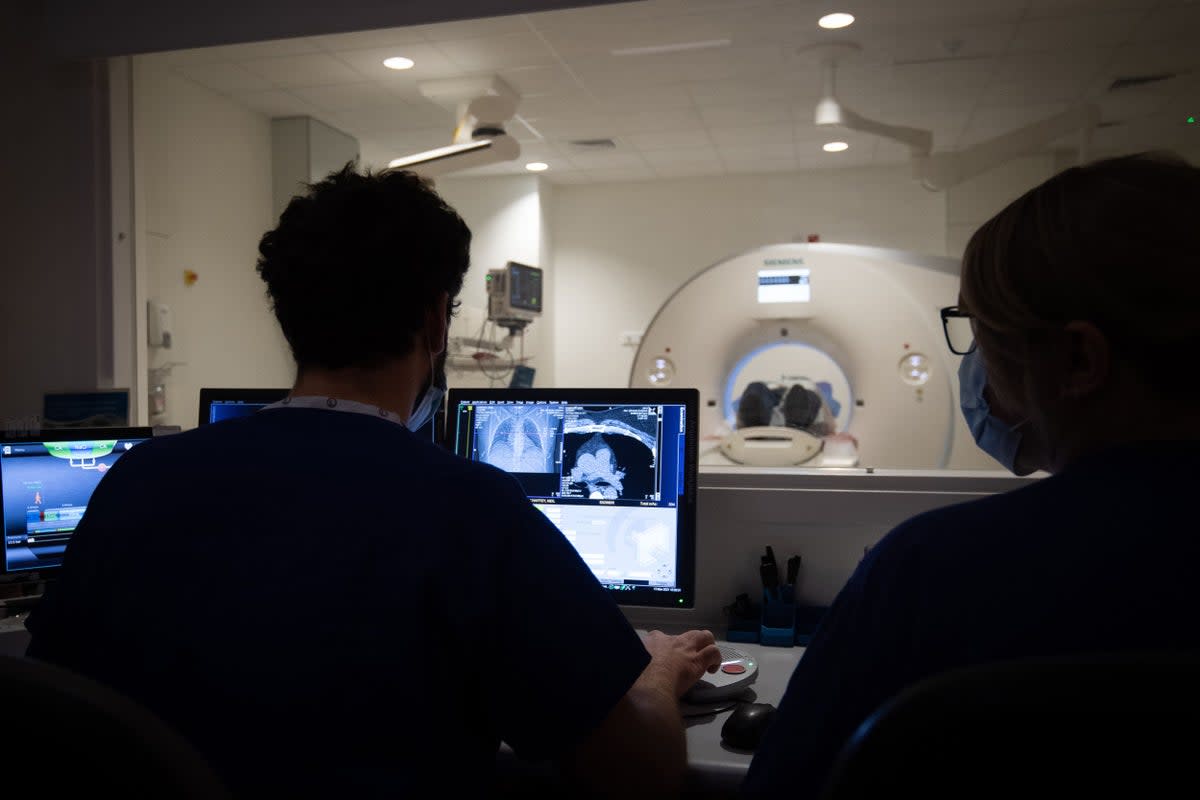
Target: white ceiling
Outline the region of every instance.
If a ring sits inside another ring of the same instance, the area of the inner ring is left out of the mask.
[[[832,136],[812,123],[819,85],[817,62],[797,50],[822,41],[856,41],[863,50],[838,68],[838,95],[845,105],[870,118],[933,130],[935,150],[960,149],[1088,100],[1100,104],[1104,125],[1094,136],[1096,151],[1121,152],[1158,147],[1200,148],[1200,124],[1186,125],[1185,118],[1200,111],[1200,0],[838,0],[645,0],[634,2],[439,24],[170,52],[156,55],[179,74],[253,109],[274,116],[311,115],[358,138],[365,163],[381,167],[391,158],[450,143],[454,114],[421,96],[417,82],[440,78],[499,75],[522,95],[517,118],[507,128],[523,145],[520,160],[473,171],[477,174],[522,174],[528,160],[550,163],[549,180],[567,183],[904,163],[908,151],[898,144],[850,131]],[[613,50],[726,39],[729,46],[649,55],[613,55]],[[1180,72],[1180,78],[1117,92],[1106,91],[1115,77]],[[858,22],[842,31],[821,30],[815,20],[829,10],[851,10]],[[582,151],[569,140],[613,138],[615,150]],[[417,66],[401,73],[381,66],[392,54],[412,58]],[[845,153],[825,154],[820,145],[834,137],[851,144]]]

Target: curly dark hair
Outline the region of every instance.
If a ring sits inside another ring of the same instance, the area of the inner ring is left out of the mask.
[[[450,297],[452,311],[469,265],[470,229],[424,178],[402,170],[359,173],[353,161],[291,200],[275,228],[261,237],[257,271],[265,282],[274,311],[299,367],[314,366],[323,368],[374,367],[412,351],[428,311],[435,307],[443,291]]]

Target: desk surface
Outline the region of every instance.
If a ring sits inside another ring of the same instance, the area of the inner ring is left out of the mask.
[[[731,747],[721,742],[721,729],[732,710],[731,706],[717,713],[685,717],[689,768],[689,796],[719,798],[734,797],[750,765],[753,752]],[[804,649],[800,647],[772,647],[756,644],[719,641],[719,644],[739,650],[758,661],[759,671],[755,683],[738,699],[751,702],[763,702],[778,706]],[[527,765],[517,761],[511,750],[503,745],[497,761],[499,770],[531,776],[535,781],[549,775],[550,767],[543,765]]]
[[[709,796],[734,796],[752,760],[752,752],[730,747],[721,742],[721,728],[731,711],[725,710],[717,713],[685,718],[689,766],[689,782],[698,794]],[[744,695],[745,699],[778,706],[792,674],[803,652],[803,648],[780,648],[747,643],[721,643],[737,649],[758,660],[759,671],[755,682]],[[0,626],[0,654],[22,656],[28,639],[21,620],[6,618]],[[500,758],[501,765],[512,756],[506,747]]]

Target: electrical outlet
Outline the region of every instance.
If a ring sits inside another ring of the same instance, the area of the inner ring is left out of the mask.
[[[621,333],[619,337],[619,342],[622,346],[631,347],[636,347],[640,345],[643,333],[640,331],[627,331]]]

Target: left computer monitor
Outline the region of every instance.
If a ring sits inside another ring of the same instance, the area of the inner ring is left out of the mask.
[[[47,392],[43,396],[41,429],[115,427],[130,425],[129,390],[124,388],[109,389],[90,389],[78,391]]]
[[[289,389],[235,388],[202,388],[200,392],[199,415],[198,425],[205,425],[229,419],[250,415],[266,406],[283,399],[289,394]]]
[[[59,567],[71,536],[83,517],[93,492],[106,473],[124,453],[153,436],[150,427],[46,430],[36,434],[0,438],[0,494],[3,511],[3,573],[30,573]]]

